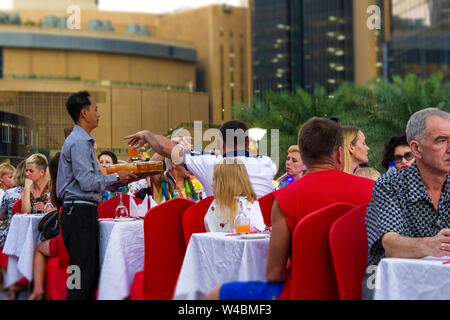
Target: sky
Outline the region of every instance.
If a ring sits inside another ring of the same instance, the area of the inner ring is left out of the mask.
[[[137,12],[160,13],[165,13],[180,9],[195,8],[211,4],[221,4],[225,3],[237,6],[246,5],[247,1],[245,0],[163,0],[165,1],[157,0],[99,0],[99,9],[106,11],[130,11]],[[12,0],[0,0],[0,9],[12,9]]]

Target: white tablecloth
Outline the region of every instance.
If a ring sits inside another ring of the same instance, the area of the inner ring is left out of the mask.
[[[175,300],[197,300],[204,299],[205,295],[217,284],[232,281],[266,281],[265,272],[268,249],[270,238],[260,239],[240,239],[236,236],[228,236],[224,233],[209,232],[205,233],[193,234],[190,240],[176,287],[174,297]]]
[[[448,261],[450,257],[437,258],[431,257],[427,257],[423,259],[408,259],[390,258],[382,259],[378,266],[376,276],[376,282],[377,288],[375,291],[374,299],[379,300],[437,300],[439,299],[450,300],[450,264],[443,264],[443,262]]]
[[[5,287],[8,287],[16,282],[24,276],[30,281],[33,279],[33,259],[36,247],[40,242],[39,237],[38,226],[40,221],[46,214],[15,214],[12,218],[7,238],[3,249],[3,253],[9,255],[7,272],[5,279]]]
[[[127,298],[130,294],[130,289],[135,273],[144,269],[144,239],[143,220],[127,221],[122,222],[100,221],[100,279],[98,291],[98,300],[121,300]]]

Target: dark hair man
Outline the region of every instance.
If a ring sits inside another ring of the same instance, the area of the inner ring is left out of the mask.
[[[275,163],[268,156],[263,156],[251,157],[248,151],[249,149],[248,128],[246,124],[238,120],[234,120],[225,123],[220,127],[220,132],[222,147],[222,155],[218,155],[203,153],[199,154],[183,148],[182,146],[167,138],[153,133],[149,131],[141,131],[129,136],[125,137],[132,148],[138,148],[147,143],[152,147],[155,152],[177,163],[172,156],[181,157],[186,169],[190,172],[200,181],[204,188],[207,196],[213,195],[212,187],[213,173],[214,165],[227,157],[236,157],[243,161],[246,167],[251,183],[258,198],[273,191],[273,178],[277,171]]]
[[[81,284],[79,288],[68,288],[68,299],[78,300],[95,299],[95,290],[97,289],[99,272],[98,223],[97,205],[102,199],[101,195],[107,186],[117,181],[126,182],[138,178],[130,171],[121,171],[117,173],[105,176],[101,176],[94,150],[95,140],[90,134],[98,125],[100,116],[95,100],[85,91],[73,94],[67,101],[66,107],[75,124],[72,131],[65,141],[61,153],[58,168],[58,176],[56,186],[57,197],[64,203],[61,213],[61,231],[65,246],[69,254],[70,265],[78,267]]]
[[[264,300],[274,298],[289,299],[291,295],[291,270],[290,263],[286,269],[290,254],[291,243],[294,230],[298,222],[307,215],[317,210],[337,202],[345,202],[355,205],[365,204],[369,202],[374,181],[369,179],[355,176],[343,172],[344,167],[343,134],[340,125],[334,121],[321,118],[312,118],[303,124],[299,132],[298,143],[303,161],[307,168],[307,173],[304,177],[277,191],[276,199],[272,208],[272,230],[266,267],[266,277],[268,282],[233,282],[217,286],[208,293],[208,299],[241,300]],[[307,260],[302,263],[309,263]]]

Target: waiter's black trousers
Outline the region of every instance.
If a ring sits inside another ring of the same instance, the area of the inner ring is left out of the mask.
[[[67,282],[68,292],[67,300],[94,300],[99,278],[99,233],[97,207],[92,205],[75,205],[67,207],[63,207],[61,214],[61,231],[65,246],[69,254],[69,259],[70,265],[68,270],[69,278]]]

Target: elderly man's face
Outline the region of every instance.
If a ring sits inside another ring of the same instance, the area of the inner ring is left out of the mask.
[[[427,133],[424,142],[421,146],[421,159],[424,164],[440,172],[450,173],[450,120],[443,119],[435,116],[431,116],[426,121]]]

